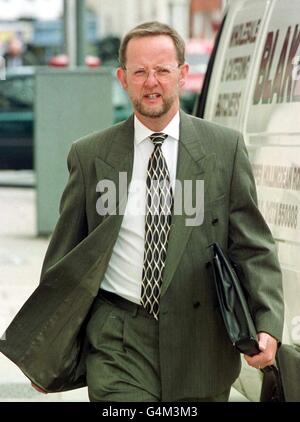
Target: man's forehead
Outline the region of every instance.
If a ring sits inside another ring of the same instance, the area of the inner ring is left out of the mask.
[[[146,35],[148,36],[135,37],[131,39],[128,43],[126,51],[126,56],[127,60],[133,58],[140,57],[141,55],[146,58],[149,57],[153,58],[153,55],[159,55],[164,56],[167,54],[176,58],[176,49],[174,44],[172,38],[167,35]],[[136,50],[139,48],[140,46],[140,50]]]
[[[141,45],[144,49],[145,45],[159,46],[172,48],[173,47],[175,51],[175,46],[173,41],[171,37],[167,35],[161,34],[163,35],[150,35],[134,37],[130,39],[127,45],[127,50],[132,49],[138,45]]]

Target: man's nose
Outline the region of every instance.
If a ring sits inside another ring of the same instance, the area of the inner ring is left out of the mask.
[[[156,75],[156,71],[153,69],[152,69],[148,71],[147,77],[145,83],[148,85],[157,85],[158,81]]]

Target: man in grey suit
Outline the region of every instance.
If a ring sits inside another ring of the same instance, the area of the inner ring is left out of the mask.
[[[0,350],[16,363],[38,388],[47,391],[62,391],[88,384],[90,400],[98,401],[227,401],[232,384],[240,372],[240,355],[229,341],[221,317],[213,281],[210,244],[217,240],[243,270],[245,287],[258,334],[260,352],[253,357],[246,357],[248,364],[260,369],[273,362],[282,333],[283,309],[281,275],[273,238],[257,207],[255,185],[242,136],[237,132],[187,115],[179,109],[179,93],[186,80],[188,69],[184,56],[184,43],[178,33],[168,26],[156,21],[137,26],[125,36],[120,49],[120,66],[116,75],[132,101],[134,113],[129,119],[102,132],[90,135],[74,143],[68,157],[70,176],[61,201],[60,216],[45,258],[39,287],[29,299],[6,332],[6,341],[0,342]],[[183,196],[197,206],[188,208]],[[198,192],[203,186],[204,202]],[[191,218],[191,209],[196,214]]]

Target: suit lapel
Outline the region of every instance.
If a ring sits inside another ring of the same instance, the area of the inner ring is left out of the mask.
[[[207,136],[204,130],[196,131],[190,117],[188,117],[185,113],[181,112],[180,127],[180,135],[178,155],[176,179],[180,182],[183,191],[185,181],[190,181],[195,188],[197,180],[204,180],[204,199],[208,195],[208,183],[215,160],[215,154],[207,154],[203,146],[204,142],[202,141]],[[168,247],[166,265],[164,271],[162,289],[162,295],[165,293],[170,284],[185,248],[194,226],[190,226],[186,224],[186,220],[194,216],[187,215],[182,205],[182,213],[178,215],[173,215]],[[199,243],[202,239],[205,248],[207,241],[202,225],[199,232],[204,236],[199,236]],[[181,195],[180,189],[175,189],[175,204],[177,200],[182,202],[178,195]],[[195,193],[193,187],[193,206],[195,206]],[[197,208],[204,206],[204,204],[197,204]],[[199,251],[203,245],[199,244]]]
[[[120,130],[115,132],[114,138],[111,143],[109,151],[100,156],[96,157],[95,162],[97,182],[105,180],[108,180],[113,182],[116,189],[116,214],[123,216],[127,200],[128,191],[128,187],[132,177],[133,162],[134,154],[134,134],[133,115],[125,123],[120,126]],[[105,216],[106,218],[110,216]]]

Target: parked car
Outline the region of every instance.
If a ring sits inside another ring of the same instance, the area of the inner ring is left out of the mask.
[[[0,81],[0,169],[32,169],[34,165],[33,160],[33,146],[34,114],[33,110],[35,82],[35,74],[36,68],[30,67],[16,67],[6,71],[6,80]],[[131,114],[132,110],[130,102],[126,94],[122,89],[115,77],[113,83],[113,91],[114,123],[124,120]]]
[[[239,130],[244,136],[256,181],[259,207],[276,240],[283,278],[285,313],[283,340],[278,352],[277,364],[280,370],[286,401],[300,401],[300,260],[300,130],[300,35],[299,28],[300,2],[296,0],[231,0],[213,51],[195,113],[199,117]],[[248,366],[244,363],[241,375],[234,385],[252,401],[260,401],[262,373]]]
[[[54,67],[61,67],[63,68],[69,66],[69,60],[68,56],[64,54],[62,54],[51,57],[48,62],[48,65]],[[85,65],[91,68],[96,68],[100,66],[101,64],[101,59],[98,57],[89,55],[85,57]]]
[[[6,80],[0,81],[0,169],[30,169],[33,165],[33,108],[34,86],[34,71],[29,67],[17,67],[13,70],[7,70]]]

